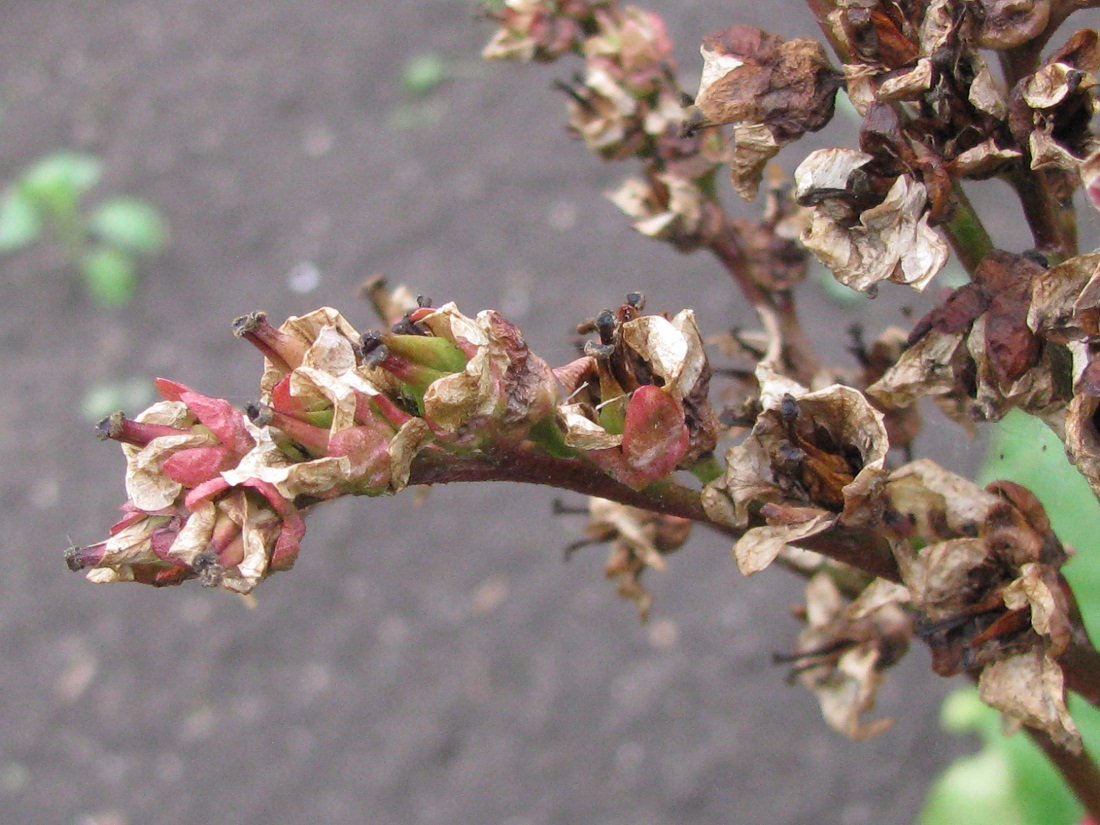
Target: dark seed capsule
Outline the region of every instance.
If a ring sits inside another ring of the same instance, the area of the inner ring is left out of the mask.
[[[596,317],[596,328],[600,336],[601,343],[606,345],[614,343],[614,335],[616,327],[616,320],[613,312],[605,309]]]

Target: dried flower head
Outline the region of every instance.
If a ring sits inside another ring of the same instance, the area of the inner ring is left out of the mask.
[[[841,86],[839,74],[830,66],[822,46],[815,41],[801,38],[788,41],[758,29],[736,25],[705,38],[701,47],[704,65],[696,102],[697,112],[692,122],[695,127],[735,124],[731,173],[734,188],[748,200],[755,196],[766,164],[783,146],[825,126],[833,115],[836,90]]]
[[[885,477],[884,462],[888,447],[882,417],[856,389],[836,385],[811,393],[794,382],[760,367],[757,372],[762,388],[760,402],[763,409],[747,439],[726,453],[726,474],[705,488],[702,501],[714,520],[747,530],[734,546],[734,554],[742,573],[751,574],[767,568],[785,546],[828,531],[835,526],[855,527],[880,521],[882,515],[881,484]]]

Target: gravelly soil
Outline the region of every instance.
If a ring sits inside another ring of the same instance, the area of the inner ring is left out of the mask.
[[[256,609],[193,585],[161,592],[135,586],[94,587],[64,569],[62,547],[99,538],[123,497],[121,457],[91,436],[81,405],[96,386],[166,375],[242,403],[255,394],[259,358],[227,332],[232,317],[261,307],[277,318],[333,303],[364,328],[372,320],[353,290],[375,271],[471,311],[493,305],[523,325],[534,347],[553,362],[567,358],[569,327],[636,288],[647,292],[651,310],[696,306],[707,330],[753,321],[712,261],[685,257],[635,236],[601,195],[629,171],[595,163],[565,133],[551,79],[572,69],[479,65],[475,53],[487,34],[463,2],[346,3],[86,1],[3,4],[0,31],[0,170],[8,177],[46,152],[69,146],[99,154],[108,166],[101,192],[128,192],[158,204],[173,228],[172,249],[149,268],[133,307],[115,314],[91,307],[48,249],[0,262],[0,339],[4,347],[0,487],[6,542],[0,589],[0,822],[105,825],[483,823],[784,823],[901,825],[912,821],[928,778],[963,746],[936,731],[937,702],[951,685],[934,680],[919,649],[881,696],[881,712],[899,721],[872,743],[851,744],[826,729],[810,696],[785,685],[769,656],[792,645],[799,584],[781,572],[741,579],[724,543],[700,534],[651,581],[657,608],[645,628],[602,578],[602,551],[589,549],[563,565],[560,553],[582,524],[551,515],[549,490],[481,487],[433,490],[427,500],[341,502],[313,515],[300,564],[261,586]],[[788,35],[815,31],[797,5],[660,1],[680,44],[686,86],[695,84],[700,36],[737,18]],[[424,99],[400,91],[401,66],[421,51],[443,54],[450,64],[449,81]],[[833,353],[843,353],[838,310],[807,285],[807,324]],[[295,292],[287,275],[306,269],[321,275],[310,294]],[[898,320],[897,304],[878,301],[870,326]],[[934,449],[973,461],[974,447],[942,439]]]

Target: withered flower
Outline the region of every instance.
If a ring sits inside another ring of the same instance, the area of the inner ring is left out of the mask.
[[[831,67],[820,43],[802,38],[788,41],[763,31],[742,25],[737,25],[705,37],[701,48],[704,64],[696,105],[698,113],[692,124],[700,127],[734,123],[731,175],[734,187],[748,200],[755,196],[766,164],[783,146],[825,126],[833,115],[836,90],[840,87],[839,74]]]
[[[483,59],[504,59],[548,62],[579,48],[584,38],[584,24],[594,9],[608,4],[606,0],[567,0],[563,2],[548,2],[544,0],[507,0],[500,10],[486,13],[501,26],[482,51]]]
[[[628,179],[616,190],[608,194],[609,199],[630,218],[635,229],[646,236],[666,240],[684,252],[698,248],[714,235],[717,215],[706,208],[709,201],[695,181],[670,173],[656,173],[649,180]]]
[[[912,628],[902,605],[909,600],[905,588],[877,579],[856,600],[849,602],[843,597],[829,573],[822,572],[812,576],[805,589],[806,606],[797,612],[807,625],[799,636],[796,653],[789,657],[798,680],[817,696],[826,722],[837,731],[854,739],[865,739],[883,732],[893,723],[889,718],[865,722],[863,717],[873,709],[876,693],[883,680],[883,671],[899,661],[907,651]]]
[[[538,422],[552,419],[559,396],[559,386],[549,366],[528,348],[518,327],[491,310],[482,311],[474,320],[462,315],[452,303],[425,313],[416,321],[441,342],[450,342],[467,357],[462,367],[431,381],[423,393],[423,417],[438,439],[468,446],[490,442],[500,444],[520,441]]]
[[[407,482],[411,460],[432,435],[428,424],[385,396],[370,380],[371,368],[361,363],[354,347],[359,335],[336,311],[326,308],[273,328],[260,312],[238,320],[234,330],[265,353],[264,402],[248,406],[250,421],[223,400],[206,397],[172,381],[157,381],[164,399],[131,421],[117,413],[100,426],[104,434],[121,441],[128,460],[126,513],[103,543],[70,550],[66,558],[73,569],[88,569],[91,581],[136,581],[164,586],[199,576],[203,582],[246,594],[271,572],[292,566],[305,528],[299,508],[343,493],[377,495],[400,490]]]
[[[1096,413],[1100,406],[1100,361],[1096,357],[1100,333],[1100,252],[1071,258],[1046,271],[1035,280],[1027,322],[1036,334],[1058,346],[1067,355],[1060,374],[1066,385],[1072,386],[1072,397],[1066,408],[1064,418],[1052,423],[1059,435],[1063,436],[1068,456],[1088,482],[1096,495],[1100,496],[1100,435],[1097,430]]]
[[[726,475],[705,487],[702,500],[711,519],[747,530],[734,546],[734,554],[742,573],[751,574],[767,568],[785,546],[829,530],[836,525],[855,527],[879,522],[882,515],[881,486],[885,477],[884,462],[889,447],[882,417],[856,389],[836,385],[811,393],[796,383],[759,366],[762,411],[747,439],[726,453]]]
[[[918,322],[909,338],[909,347],[890,370],[867,390],[872,397],[892,407],[904,407],[923,395],[935,396],[948,414],[966,424],[978,420],[998,420],[1014,407],[1021,407],[1061,431],[1070,387],[1065,350],[1049,345],[1033,328],[1038,323],[1051,324],[1052,301],[1044,297],[1038,307],[1032,305],[1033,286],[1037,295],[1047,295],[1055,282],[1041,265],[1026,257],[994,249],[978,266],[973,282],[956,290]]]
[[[611,546],[605,569],[608,578],[617,580],[617,594],[634,602],[641,621],[646,621],[653,600],[642,584],[642,576],[647,568],[665,570],[664,556],[679,549],[687,540],[691,531],[691,522],[686,519],[656,513],[593,497],[589,501],[589,522],[585,529],[587,538],[570,546],[567,552],[571,553],[589,544],[609,542]]]
[[[1056,741],[1072,749],[1080,748],[1080,738],[1065,708],[1065,691],[1058,657],[1069,644],[1072,625],[1059,571],[1067,556],[1038,501],[1028,491],[1010,482],[997,482],[984,489],[923,459],[892,472],[885,486],[897,535],[895,554],[914,606],[923,613],[919,630],[932,650],[934,670],[942,675],[979,670],[982,698],[1011,718],[1046,731]]]
[[[585,452],[586,457],[622,483],[639,489],[679,468],[688,467],[715,447],[718,426],[706,395],[711,373],[692,311],[684,310],[671,320],[655,315],[641,316],[636,305],[628,302],[616,314],[606,310],[595,321],[602,343],[591,342],[585,349],[592,360],[584,363],[589,372],[586,380],[557,411],[567,445]]]
[[[1067,197],[1079,181],[1079,168],[1085,159],[1100,149],[1100,144],[1090,128],[1097,104],[1097,82],[1094,74],[1100,67],[1100,38],[1093,30],[1083,30],[1076,33],[1037,70],[1019,81],[1011,92],[1009,126],[1019,148],[1028,154],[1031,169],[1056,170],[1065,174],[1062,180],[1063,196]]]
[[[873,155],[848,149],[837,148],[814,151],[795,170],[796,196],[800,202],[813,207],[811,223],[800,239],[833,274],[839,282],[859,291],[871,292],[884,279],[922,290],[946,263],[949,252],[946,242],[929,226],[929,200],[926,186],[908,174],[899,174],[883,195],[874,193],[878,184],[862,169],[874,160]]]

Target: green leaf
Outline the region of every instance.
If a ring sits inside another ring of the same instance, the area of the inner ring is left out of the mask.
[[[82,261],[82,270],[88,291],[97,302],[105,306],[117,307],[128,303],[132,298],[136,287],[137,277],[137,269],[135,260],[130,254],[111,247],[96,246],[86,253]]]
[[[446,69],[444,61],[438,54],[426,53],[412,57],[405,65],[402,76],[402,85],[406,92],[412,95],[421,96],[427,94],[435,89],[446,80]]]
[[[115,198],[100,204],[90,216],[90,228],[106,244],[137,254],[152,255],[160,251],[166,242],[167,234],[164,222],[155,207],[145,201],[133,198]]]
[[[41,219],[33,205],[19,189],[13,187],[6,190],[0,205],[0,252],[12,252],[30,245],[41,235]]]
[[[94,156],[75,152],[63,151],[42,158],[25,172],[19,180],[19,186],[24,195],[34,203],[49,210],[56,216],[68,216],[74,214],[80,197],[98,183],[102,175],[102,162]]]
[[[934,784],[918,821],[918,825],[1026,825],[1013,793],[1011,771],[1005,755],[996,749],[987,749],[976,755],[959,759],[948,768]]]

